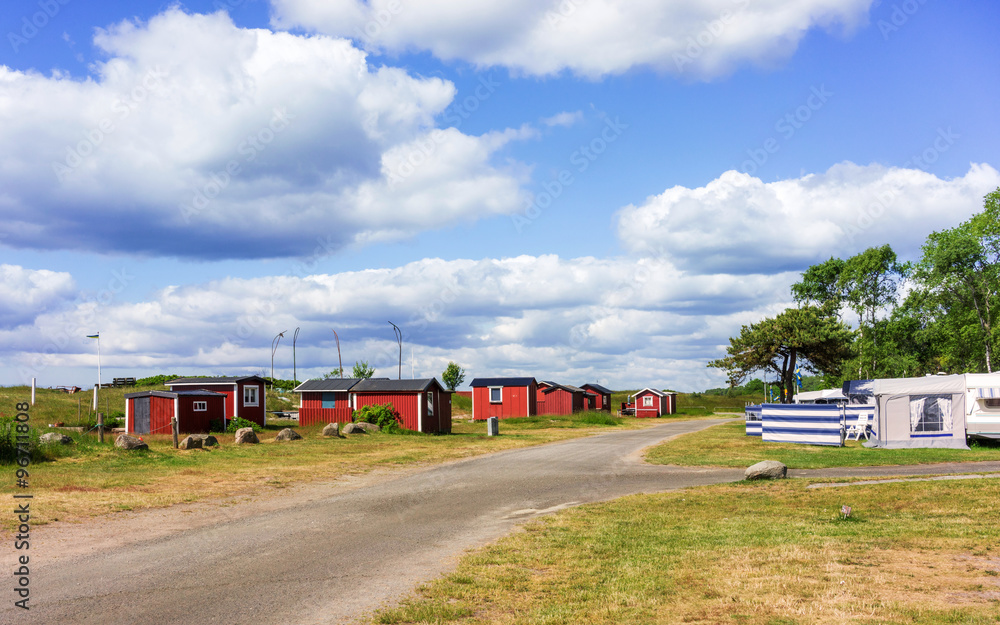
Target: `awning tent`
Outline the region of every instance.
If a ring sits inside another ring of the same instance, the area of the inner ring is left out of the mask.
[[[864,445],[870,447],[893,448],[945,448],[968,449],[966,442],[966,379],[964,375],[950,375],[919,378],[882,379],[869,381],[876,406],[874,431],[878,434]]]

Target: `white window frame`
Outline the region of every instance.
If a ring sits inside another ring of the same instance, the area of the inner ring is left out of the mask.
[[[653,407],[653,397],[650,395],[645,395],[647,396],[643,396],[643,406],[644,408],[649,407]]]
[[[193,401],[193,411],[207,411],[207,401]]]
[[[434,403],[433,399],[434,395],[433,391],[429,391],[431,392],[427,392],[427,396],[428,416],[434,416]]]
[[[259,385],[245,385],[243,388],[243,406],[252,407],[259,406]],[[253,400],[248,402],[247,392],[252,389],[253,393]]]
[[[502,392],[503,386],[494,386],[489,388],[489,403],[494,404],[498,404],[502,403]],[[499,395],[499,399],[493,400],[493,392],[494,390],[498,391]]]

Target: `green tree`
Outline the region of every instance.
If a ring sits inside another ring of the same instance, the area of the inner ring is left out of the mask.
[[[773,318],[767,318],[757,323],[742,327],[739,337],[731,338],[726,357],[709,362],[707,366],[726,369],[731,386],[739,385],[751,373],[759,371],[772,371],[777,374],[785,393],[782,399],[783,403],[790,402],[795,390],[795,370],[799,367],[809,372],[839,375],[842,362],[852,355],[853,332],[837,318],[835,307],[830,304],[820,307],[807,305],[799,308],[790,308]]]
[[[331,371],[323,375],[323,379],[338,378],[342,377],[342,368],[338,367],[338,368]]]
[[[368,361],[359,361],[361,362],[356,362],[352,370],[352,377],[355,378],[367,379],[372,377],[375,372],[375,368],[369,366]]]
[[[454,392],[457,387],[461,385],[465,378],[465,370],[455,363],[450,361],[442,374],[442,379],[449,390]]]
[[[809,267],[802,275],[802,280],[791,287],[793,298],[801,305],[822,305],[832,301],[839,307],[844,298],[844,294],[840,282],[840,277],[846,261],[832,257],[827,261]]]
[[[966,363],[969,368],[982,368],[991,373],[998,344],[1000,305],[1000,188],[985,196],[984,210],[954,229],[931,233],[923,247],[923,255],[914,272],[914,277],[918,284],[930,297],[930,307],[937,321],[949,327],[951,337],[959,338],[960,344],[951,344],[952,360],[958,360],[954,349],[971,340],[981,355],[980,363]]]

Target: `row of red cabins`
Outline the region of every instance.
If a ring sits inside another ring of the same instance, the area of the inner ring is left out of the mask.
[[[126,429],[129,433],[142,434],[170,433],[172,419],[177,418],[180,431],[185,433],[208,432],[211,421],[220,421],[224,427],[229,418],[242,418],[262,426],[266,424],[266,409],[264,395],[267,381],[259,376],[231,377],[179,378],[165,383],[171,391],[148,391],[126,394]],[[323,380],[308,380],[293,390],[302,396],[299,418],[300,426],[318,423],[346,423],[352,420],[352,411],[371,405],[391,403],[404,428],[427,433],[447,433],[451,431],[451,394],[435,378],[408,380],[335,378]]]
[[[540,415],[566,415],[586,410],[610,412],[612,391],[600,385],[588,383],[579,387],[547,381],[537,381],[532,377],[510,377],[506,378],[476,378],[471,382],[472,392],[473,420],[483,420],[490,417],[507,418]],[[632,396],[634,403],[630,405],[636,417],[656,417],[676,413],[676,393],[666,392],[646,388]]]

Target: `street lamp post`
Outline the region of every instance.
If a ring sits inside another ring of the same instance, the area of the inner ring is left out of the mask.
[[[297,374],[296,351],[296,343],[300,328],[296,326],[293,336],[293,383],[297,386]],[[273,378],[273,372],[272,375]]]
[[[281,338],[287,330],[281,332],[276,335],[272,341],[271,369],[271,380],[272,388],[274,385],[274,355]]]
[[[400,329],[390,321],[388,323],[393,326],[394,330],[399,346],[399,352],[398,375],[398,379],[401,379],[401,364],[402,334]]]

